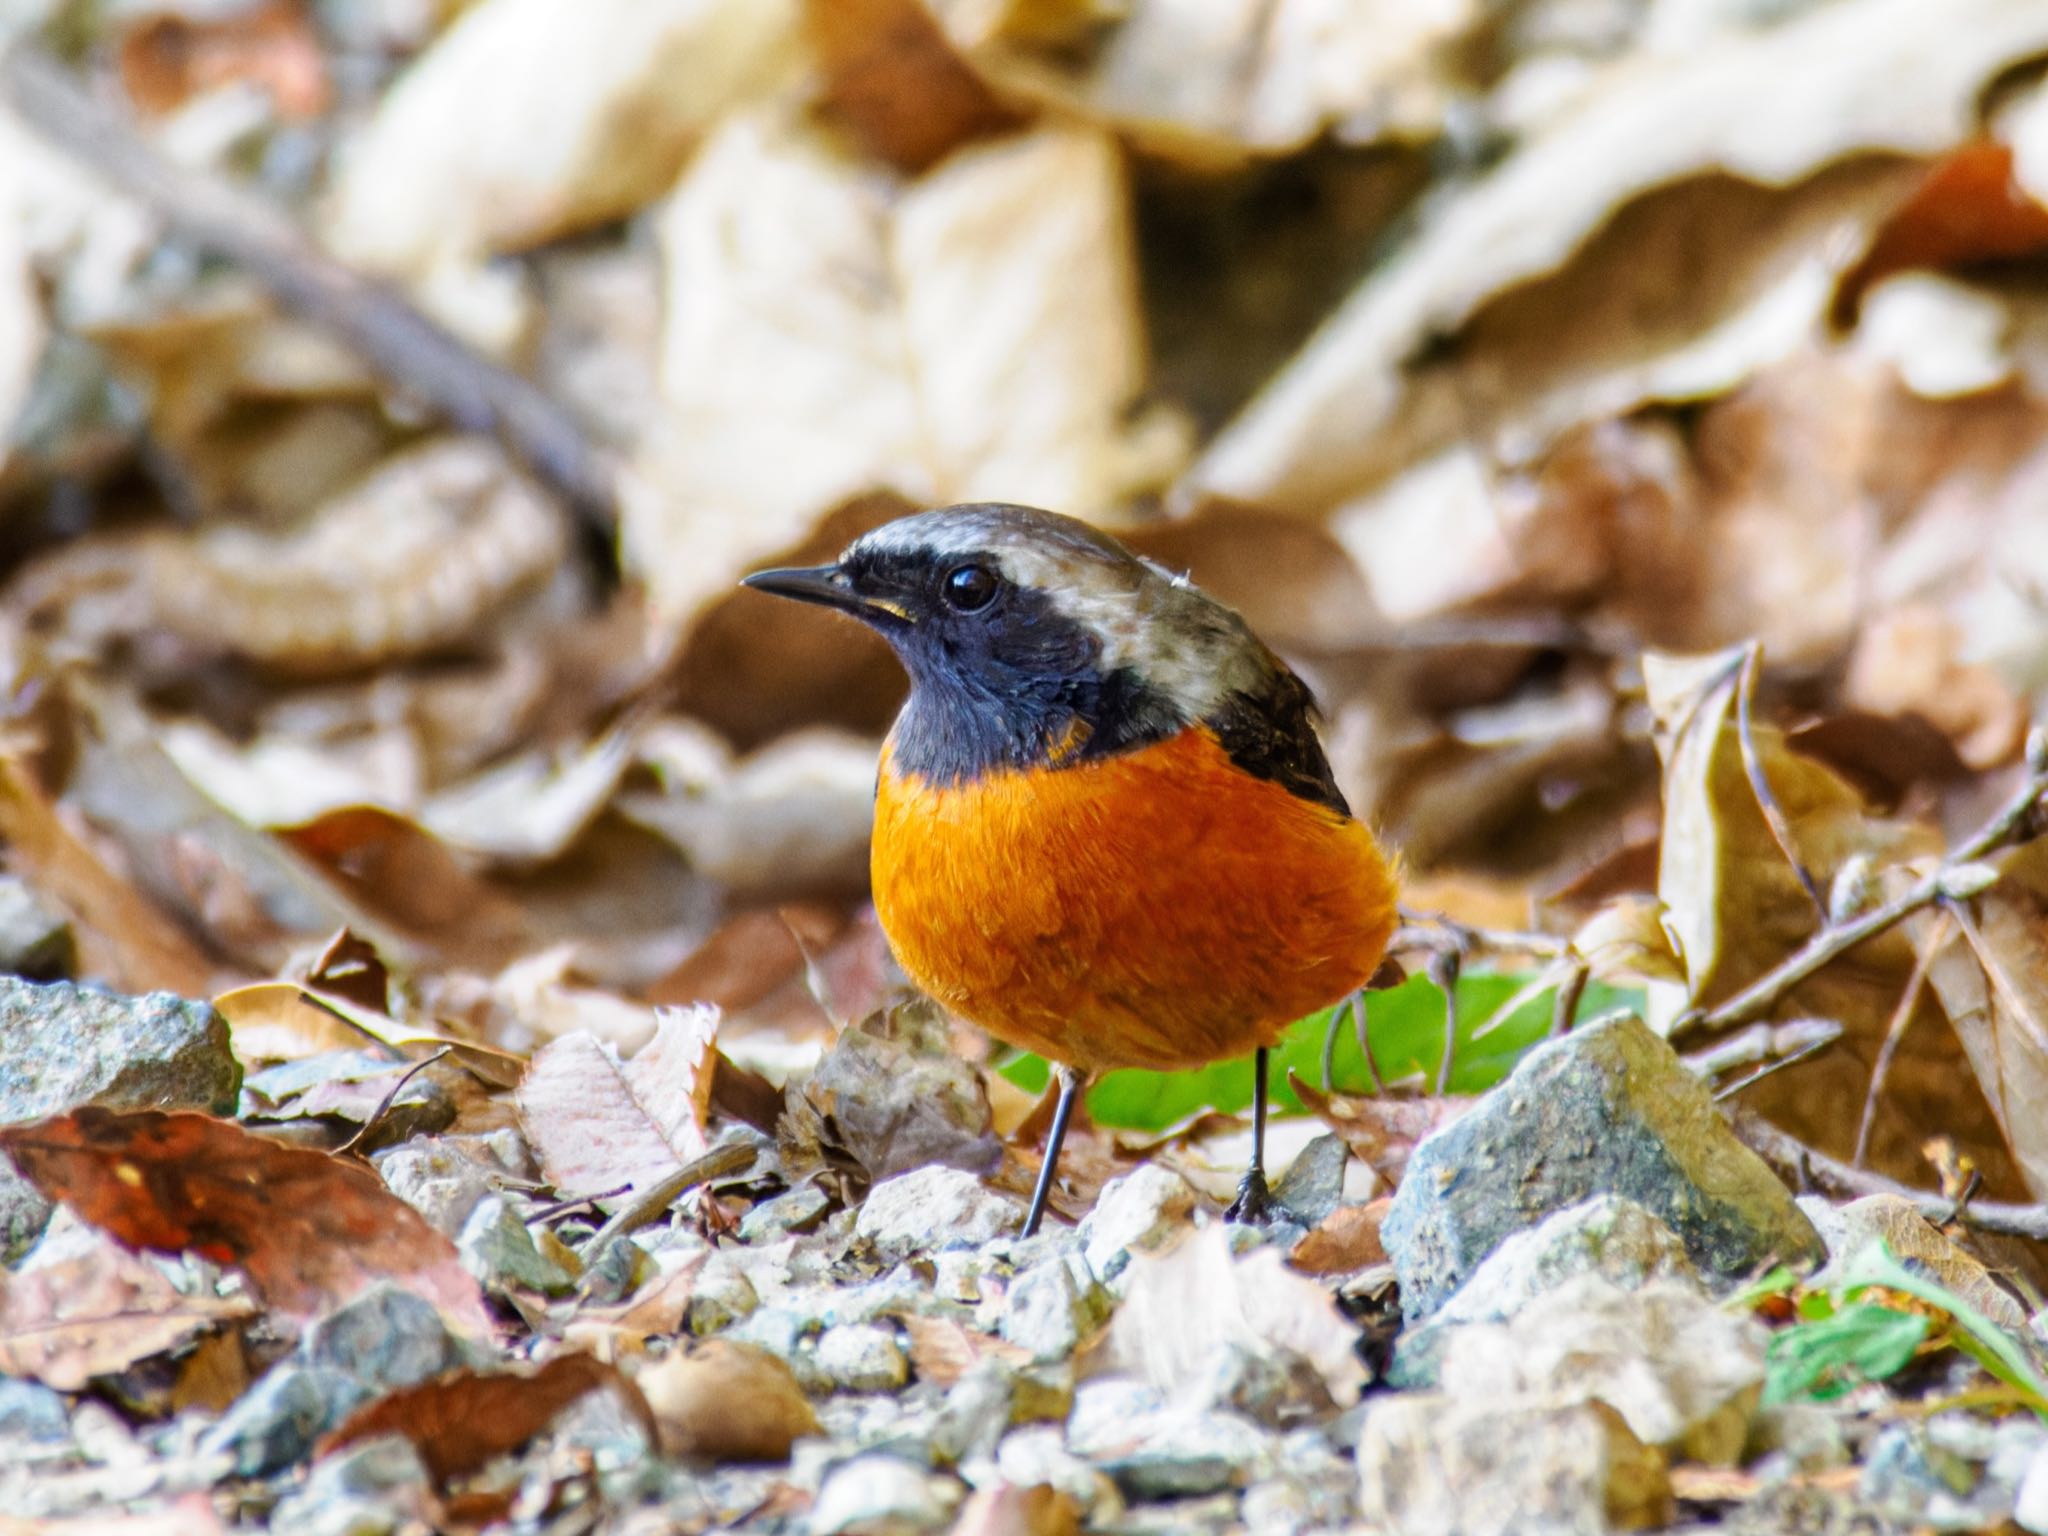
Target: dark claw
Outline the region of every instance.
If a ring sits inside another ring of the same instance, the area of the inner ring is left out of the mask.
[[[1255,1166],[1247,1172],[1240,1184],[1237,1197],[1224,1213],[1225,1221],[1259,1224],[1266,1224],[1280,1209],[1273,1199],[1262,1169]]]

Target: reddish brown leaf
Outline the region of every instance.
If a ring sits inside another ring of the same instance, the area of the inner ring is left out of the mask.
[[[1839,279],[1830,307],[1830,322],[1841,330],[1854,324],[1864,295],[1882,279],[1907,270],[1949,268],[1976,262],[2017,259],[2048,250],[2048,212],[2014,180],[2012,152],[2006,145],[1986,139],[1963,145],[1933,167],[1917,189],[1879,228],[1863,258]]]
[[[685,1354],[677,1352],[642,1374],[639,1383],[661,1431],[661,1445],[668,1454],[720,1462],[770,1462],[787,1460],[794,1439],[819,1432],[818,1420],[788,1364],[758,1346],[713,1339]]]
[[[123,87],[138,109],[153,116],[173,111],[193,96],[230,84],[250,82],[268,90],[281,116],[302,119],[318,116],[329,106],[330,90],[320,43],[301,0],[271,0],[253,10],[242,9],[218,19],[197,19],[167,12],[144,17],[121,40],[118,61]]]
[[[87,1108],[36,1123],[0,1129],[0,1145],[38,1189],[130,1247],[170,1252],[191,1251],[240,1269],[266,1305],[298,1318],[323,1314],[379,1279],[388,1279],[433,1301],[457,1328],[486,1333],[491,1326],[476,1283],[461,1266],[452,1244],[365,1168],[323,1153],[255,1136],[233,1122],[194,1113],[116,1112]]]
[[[823,67],[825,111],[848,128],[870,152],[912,173],[925,170],[967,139],[1015,126],[1022,117],[1004,108],[956,52],[935,19],[919,0],[812,0],[805,8],[806,28]]]
[[[612,1389],[642,1423],[652,1444],[659,1434],[654,1418],[639,1390],[615,1368],[584,1353],[563,1354],[534,1370],[485,1373],[458,1371],[393,1393],[361,1409],[321,1441],[316,1454],[323,1456],[350,1444],[388,1434],[402,1435],[412,1442],[431,1475],[442,1485],[481,1468],[497,1457],[516,1451],[543,1432],[567,1406],[599,1387]]]
[[[1380,1226],[1392,1201],[1383,1197],[1362,1206],[1341,1206],[1295,1244],[1288,1261],[1296,1270],[1318,1276],[1350,1274],[1388,1259],[1380,1238]]]
[[[918,1379],[943,1387],[952,1385],[983,1358],[993,1358],[1015,1365],[1029,1361],[1029,1352],[994,1336],[974,1330],[950,1319],[905,1313],[897,1315],[909,1338],[911,1361]]]

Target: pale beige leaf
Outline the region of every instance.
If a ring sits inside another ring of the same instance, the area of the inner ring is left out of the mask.
[[[1209,1223],[1164,1253],[1133,1253],[1128,1273],[1129,1289],[1114,1316],[1098,1357],[1105,1368],[1131,1372],[1166,1394],[1183,1391],[1196,1382],[1218,1348],[1233,1344],[1264,1354],[1283,1348],[1309,1361],[1338,1405],[1354,1401],[1368,1379],[1353,1350],[1359,1332],[1320,1285],[1286,1268],[1284,1255],[1268,1247],[1241,1257],[1231,1255],[1227,1230]]]
[[[551,1184],[564,1195],[602,1195],[626,1187],[643,1190],[707,1150],[704,1128],[715,1058],[712,1048],[720,1018],[716,1008],[661,1009],[654,1038],[635,1056],[622,1060],[616,1048],[581,1030],[555,1039],[536,1054],[518,1088],[516,1098],[522,1125]]]
[[[1144,384],[1144,353],[1120,155],[1103,133],[1055,127],[961,150],[921,180],[907,182],[850,159],[830,140],[783,112],[737,116],[707,142],[660,218],[667,306],[660,368],[665,411],[626,480],[624,545],[670,617],[686,621],[748,568],[799,544],[828,513],[868,491],[888,487],[920,503],[982,498],[1035,501],[1094,518],[1115,511],[1133,488],[1170,472],[1178,446],[1155,428],[1131,428],[1125,416]]]
[[[1438,126],[1448,96],[1434,57],[1479,22],[1483,9],[1469,0],[1139,0],[1129,5],[1072,5],[1069,27],[1047,27],[1042,7],[994,7],[977,0],[929,0],[953,42],[994,85],[1017,96],[1097,119],[1159,152],[1208,162],[1298,149],[1335,121],[1355,140],[1387,134],[1425,134]]]
[[[342,152],[325,233],[339,255],[369,269],[419,279],[440,266],[546,240],[629,212],[663,192],[706,125],[777,77],[793,55],[797,6],[790,0],[484,0],[468,9],[382,98],[376,113]]]
[[[1658,188],[1715,172],[1767,187],[1792,186],[1859,152],[1932,153],[1969,133],[1980,90],[2003,66],[2048,46],[2048,13],[2026,0],[1973,0],[1932,8],[1917,0],[1848,0],[1755,33],[1736,34],[1669,56],[1627,57],[1585,90],[1583,103],[1441,211],[1396,258],[1380,267],[1243,417],[1222,434],[1183,484],[1182,499],[1213,495],[1316,513],[1366,491],[1396,468],[1473,432],[1472,401],[1516,385],[1510,375],[1413,365],[1496,296],[1559,269],[1627,204]],[[1687,397],[1708,381],[1729,382],[1730,364],[1710,353],[1730,348],[1749,364],[1810,327],[1826,295],[1826,274],[1815,267],[1815,242],[1829,222],[1873,208],[1892,172],[1849,166],[1825,176],[1819,202],[1765,198],[1733,181],[1699,181],[1707,201],[1735,205],[1747,242],[1730,248],[1745,275],[1735,282],[1698,245],[1722,246],[1724,222],[1695,205],[1664,237],[1683,246],[1686,270],[1725,292],[1718,323],[1709,323],[1659,261],[1625,238],[1634,265],[1608,264],[1586,276],[1627,302],[1651,297],[1659,324],[1627,329],[1603,343],[1622,376],[1601,390],[1610,410],[1629,395]],[[1547,342],[1570,351],[1573,327],[1560,331],[1548,306]],[[1624,389],[1627,373],[1655,361],[1672,376],[1645,375]],[[1710,349],[1683,369],[1664,359]]]
[[[226,1299],[210,1294],[187,1295],[178,1290],[158,1263],[103,1237],[88,1254],[6,1276],[0,1283],[0,1374],[32,1378],[62,1391],[80,1391],[96,1376],[116,1374],[185,1343],[206,1328],[253,1313],[254,1305],[245,1297]]]

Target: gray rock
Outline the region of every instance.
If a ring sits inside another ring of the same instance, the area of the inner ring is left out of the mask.
[[[2048,1431],[2036,1420],[2013,1418],[1994,1427],[1962,1413],[1948,1413],[1917,1423],[1896,1424],[1881,1431],[1866,1453],[1859,1492],[1878,1514],[1902,1526],[1939,1531],[1969,1531],[1994,1528],[2015,1515],[2031,1464],[2048,1443]]]
[[[686,1321],[690,1332],[700,1337],[723,1331],[755,1311],[759,1304],[757,1292],[747,1274],[728,1253],[721,1251],[713,1254],[698,1274]]]
[[[1082,1255],[1072,1252],[1046,1259],[1016,1278],[1007,1295],[998,1331],[1003,1339],[1028,1351],[1036,1362],[1050,1362],[1066,1359],[1107,1319],[1111,1304]]]
[[[201,1452],[228,1455],[238,1476],[260,1476],[293,1465],[309,1456],[318,1438],[372,1396],[371,1392],[352,1377],[336,1370],[308,1367],[288,1360],[274,1367],[230,1408],[225,1416],[201,1436]]]
[[[313,1324],[299,1346],[307,1365],[343,1372],[377,1393],[412,1385],[465,1364],[465,1351],[432,1304],[416,1294],[389,1284],[380,1284]]]
[[[1394,1536],[1577,1536],[1665,1525],[1673,1512],[1664,1456],[1638,1441],[1618,1412],[1597,1401],[1566,1407],[1503,1407],[1435,1393],[1406,1393],[1375,1398],[1366,1414],[1357,1453],[1361,1513],[1369,1524]]]
[[[26,883],[14,876],[0,876],[0,972],[33,981],[55,981],[71,975],[76,968],[76,949],[67,920],[40,900]]]
[[[891,1259],[957,1244],[979,1245],[1021,1227],[1024,1210],[1019,1203],[986,1187],[976,1175],[934,1164],[881,1182],[871,1188],[857,1216],[856,1235],[870,1243],[878,1255]]]
[[[487,1289],[500,1293],[518,1289],[550,1295],[564,1294],[574,1288],[580,1271],[571,1256],[552,1243],[544,1250],[502,1194],[492,1194],[477,1204],[459,1232],[456,1244],[464,1265]]]
[[[1636,1288],[1656,1278],[1697,1283],[1697,1271],[1671,1228],[1631,1199],[1604,1194],[1551,1215],[1534,1228],[1510,1234],[1479,1265],[1465,1284],[1421,1324],[1404,1330],[1388,1373],[1389,1384],[1404,1388],[1433,1386],[1445,1340],[1460,1325],[1508,1320],[1537,1297],[1582,1274],[1596,1274],[1626,1288]]]
[[[451,1237],[460,1231],[478,1204],[501,1188],[508,1172],[475,1136],[419,1137],[372,1156],[373,1166],[393,1193],[414,1207],[432,1226]]]
[[[33,1248],[50,1222],[54,1206],[36,1187],[20,1174],[9,1159],[0,1155],[0,1264],[11,1265]]]
[[[1272,1428],[1282,1428],[1328,1414],[1334,1407],[1328,1387],[1312,1363],[1294,1351],[1265,1346],[1254,1348],[1235,1341],[1225,1341],[1205,1355],[1202,1371],[1190,1390],[1190,1401],[1198,1406],[1233,1412]]]
[[[760,1243],[793,1232],[807,1231],[824,1218],[831,1208],[831,1197],[814,1185],[803,1185],[754,1206],[741,1221],[738,1234],[743,1243]]]
[[[1129,1253],[1157,1247],[1186,1226],[1196,1205],[1196,1193],[1178,1173],[1157,1163],[1144,1163],[1133,1172],[1105,1183],[1093,1208],[1080,1224],[1079,1235],[1087,1261],[1097,1276],[1106,1281],[1115,1278],[1128,1263]]]
[[[63,1441],[70,1439],[69,1411],[65,1397],[52,1389],[32,1381],[0,1377],[0,1440]]]
[[[1230,1413],[1209,1412],[1164,1404],[1155,1391],[1132,1382],[1106,1379],[1083,1384],[1068,1426],[1068,1447],[1096,1463],[1126,1497],[1135,1500],[1196,1497],[1242,1486],[1277,1469],[1277,1458],[1272,1437],[1246,1420]]]
[[[89,1104],[120,1109],[200,1109],[227,1116],[236,1109],[241,1072],[231,1050],[227,1025],[210,1005],[159,991],[134,998],[64,983],[39,984],[0,976],[0,1123],[32,1120]]]
[[[891,1536],[939,1529],[947,1525],[962,1493],[954,1481],[896,1456],[869,1454],[840,1463],[824,1477],[812,1508],[808,1528],[812,1536]]]
[[[818,1368],[837,1389],[859,1392],[893,1391],[902,1388],[909,1380],[909,1363],[892,1329],[874,1324],[844,1324],[826,1329],[816,1343],[815,1357]]]
[[[410,1439],[389,1434],[351,1446],[322,1459],[310,1471],[303,1485],[280,1500],[272,1516],[272,1529],[310,1536],[386,1536],[390,1533],[427,1528],[432,1522],[436,1506],[427,1471]]]
[[[1422,1141],[1409,1164],[1380,1234],[1400,1278],[1404,1312],[1416,1320],[1435,1312],[1507,1235],[1599,1193],[1613,1193],[1633,1199],[1670,1225],[1703,1275],[1734,1282],[1774,1262],[1804,1264],[1824,1258],[1821,1241],[1774,1172],[1738,1140],[1714,1107],[1709,1092],[1669,1046],[1634,1017],[1624,1015],[1539,1046],[1470,1112]]]
[[[934,1456],[945,1463],[959,1463],[971,1457],[991,1456],[1013,1423],[1014,1377],[999,1361],[985,1360],[966,1371],[949,1389],[932,1421],[929,1438]]]
[[[1334,1134],[1323,1134],[1306,1143],[1272,1191],[1275,1200],[1305,1228],[1316,1227],[1342,1203],[1344,1179],[1350,1153],[1345,1143]]]
[[[1766,1330],[1752,1318],[1727,1312],[1690,1285],[1662,1280],[1628,1291],[1597,1275],[1582,1275],[1532,1302],[1506,1323],[1471,1325],[1453,1332],[1445,1348],[1441,1374],[1444,1392],[1461,1402],[1501,1405],[1516,1402],[1553,1406],[1598,1399],[1620,1412],[1637,1440],[1691,1460],[1714,1465],[1735,1465],[1743,1451],[1762,1391]]]

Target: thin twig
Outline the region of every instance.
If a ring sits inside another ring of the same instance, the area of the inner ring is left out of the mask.
[[[1445,1015],[1443,1050],[1435,1085],[1435,1095],[1442,1099],[1448,1092],[1457,1049],[1458,1021],[1457,986],[1462,964],[1461,951],[1446,948],[1433,956],[1429,966],[1429,975],[1444,993]]]
[[[1689,1033],[1721,1030],[1765,1015],[1802,983],[1835,960],[1944,897],[1978,893],[1983,886],[1966,867],[1999,850],[2032,840],[2041,834],[2041,800],[2048,791],[2048,771],[2030,765],[2029,777],[1988,822],[1900,896],[1851,920],[1823,927],[1794,953],[1735,996],[1709,1010],[1693,1009],[1675,1021],[1667,1037],[1675,1040]]]
[[[1569,1034],[1573,1029],[1578,1008],[1590,976],[1590,967],[1582,960],[1575,960],[1568,967],[1555,995],[1549,1037],[1554,1039]]]
[[[1866,1161],[1878,1104],[1895,1057],[1923,994],[1933,956],[1947,941],[1950,918],[1945,912],[1937,921],[1937,926],[1916,954],[1914,964],[1890,1019],[1873,1068],[1861,1113],[1851,1164],[1861,1169]]]
[[[1844,1031],[1839,1023],[1825,1019],[1799,1019],[1776,1025],[1762,1023],[1723,1038],[1684,1057],[1687,1067],[1702,1078],[1712,1079],[1736,1068],[1800,1058],[1839,1039]]]
[[[639,1229],[663,1215],[683,1193],[707,1182],[746,1171],[756,1162],[756,1149],[746,1142],[732,1142],[713,1148],[647,1189],[613,1215],[584,1246],[583,1261],[586,1273],[595,1268],[609,1246],[620,1237]]]
[[[1761,655],[1761,645],[1753,639],[1744,649],[1735,691],[1737,733],[1740,756],[1754,797],[1771,834],[1797,878],[1813,902],[1823,924],[1830,918],[1828,903],[1799,854],[1790,823],[1776,799],[1755,742],[1752,718],[1752,702]]]
[[[1471,1031],[1468,1038],[1472,1041],[1483,1039],[1499,1028],[1544,994],[1560,986],[1570,965],[1563,961],[1554,961],[1524,983]]]
[[[1957,1203],[1945,1194],[1913,1188],[1814,1151],[1758,1114],[1738,1107],[1730,1117],[1738,1137],[1795,1184],[1833,1196],[1853,1199],[1875,1194],[1892,1194],[1909,1201],[1924,1217],[1937,1224],[1952,1217]],[[2024,1205],[1974,1202],[1969,1204],[1964,1219],[1967,1226],[1987,1232],[2048,1241],[2048,1204]]]
[[[461,430],[496,436],[511,454],[564,498],[593,533],[608,537],[616,518],[617,489],[613,464],[574,418],[534,383],[480,356],[396,292],[342,265],[317,246],[286,215],[251,192],[176,164],[148,145],[122,116],[91,96],[57,60],[24,40],[0,52],[0,93],[31,129],[142,204],[190,244],[247,271],[287,310],[341,342],[375,372]]]
[[[1414,911],[1405,907],[1400,909],[1401,924],[1388,944],[1388,953],[1439,953],[1449,949],[1469,953],[1522,954],[1548,958],[1563,957],[1569,950],[1568,938],[1534,932],[1488,929],[1465,924],[1442,913]]]
[[[1741,1078],[1716,1090],[1713,1095],[1714,1102],[1724,1102],[1733,1098],[1766,1077],[1804,1061],[1831,1046],[1841,1034],[1837,1027],[1832,1034],[1813,1039],[1773,1060],[1766,1061]]]
[[[403,1090],[418,1074],[451,1054],[453,1048],[445,1046],[417,1062],[403,1073],[352,1137],[335,1151],[338,1156],[356,1155],[358,1149],[389,1112]]]

